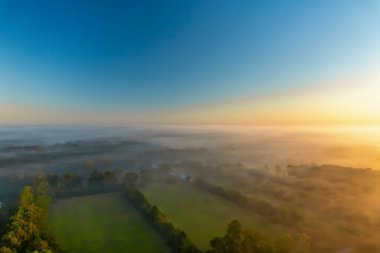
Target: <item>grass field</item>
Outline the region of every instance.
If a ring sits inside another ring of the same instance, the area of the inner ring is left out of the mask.
[[[160,253],[168,252],[168,250],[159,236],[145,221],[129,203],[125,199],[121,193],[107,193],[81,197],[75,197],[62,199],[52,205],[50,212],[50,220],[53,231],[59,243],[71,253],[87,253],[110,252],[114,253],[123,252],[146,253],[144,252]]]
[[[191,185],[182,183],[153,183],[140,189],[151,203],[158,206],[168,217],[171,222],[186,232],[191,240],[201,249],[208,249],[210,240],[217,236],[223,235],[226,230],[227,224],[234,219],[238,219],[246,227],[256,228],[271,234],[271,236],[277,235],[282,232],[280,228],[268,222],[265,222],[260,216],[241,209],[234,204],[203,191]]]

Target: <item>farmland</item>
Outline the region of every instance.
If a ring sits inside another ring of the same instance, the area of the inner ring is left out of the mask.
[[[141,188],[141,190],[151,203],[157,205],[168,217],[175,225],[184,230],[199,248],[203,249],[207,249],[209,245],[209,241],[215,237],[223,235],[229,222],[234,219],[238,219],[248,227],[252,228],[256,228],[271,234],[274,236],[280,232],[280,228],[272,224],[266,222],[258,216],[241,209],[235,205],[229,202],[207,193],[187,184],[181,183],[175,183],[155,182]]]
[[[168,251],[158,234],[155,233],[145,221],[124,198],[121,193],[108,193],[106,194],[100,194],[83,197],[76,197],[61,199],[51,206],[50,214],[50,220],[54,234],[61,245],[72,253],[79,252],[87,252],[91,253],[106,252],[156,252],[163,253]]]

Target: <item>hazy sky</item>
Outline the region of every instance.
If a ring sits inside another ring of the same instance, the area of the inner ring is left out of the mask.
[[[320,0],[236,1],[207,0],[177,1],[79,1],[34,1],[0,0],[0,124],[15,123],[142,123],[236,124],[380,123],[380,1]]]

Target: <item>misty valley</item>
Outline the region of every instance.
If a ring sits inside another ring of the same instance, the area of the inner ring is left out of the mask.
[[[58,1],[44,0],[0,0],[0,253],[380,253],[380,0],[305,0],[284,1],[264,0],[192,0],[188,1],[168,0],[91,0]]]
[[[379,236],[376,232],[380,226],[380,205],[378,201],[380,176],[378,171],[365,166],[358,167],[329,163],[333,159],[344,156],[342,149],[350,152],[356,146],[343,146],[343,141],[319,142],[328,137],[328,132],[294,129],[246,129],[246,133],[229,129],[185,128],[156,128],[152,129],[128,128],[63,128],[57,131],[47,127],[32,129],[2,128],[0,160],[0,204],[1,252],[196,252],[321,253],[380,252]],[[356,165],[363,161],[363,157],[357,157]],[[366,146],[377,151],[371,143]],[[28,130],[30,135],[19,135]]]

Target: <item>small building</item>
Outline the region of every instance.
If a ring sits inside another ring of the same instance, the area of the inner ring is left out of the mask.
[[[168,174],[179,179],[183,181],[190,182],[194,181],[192,180],[194,179],[184,173],[180,172],[173,171]]]

